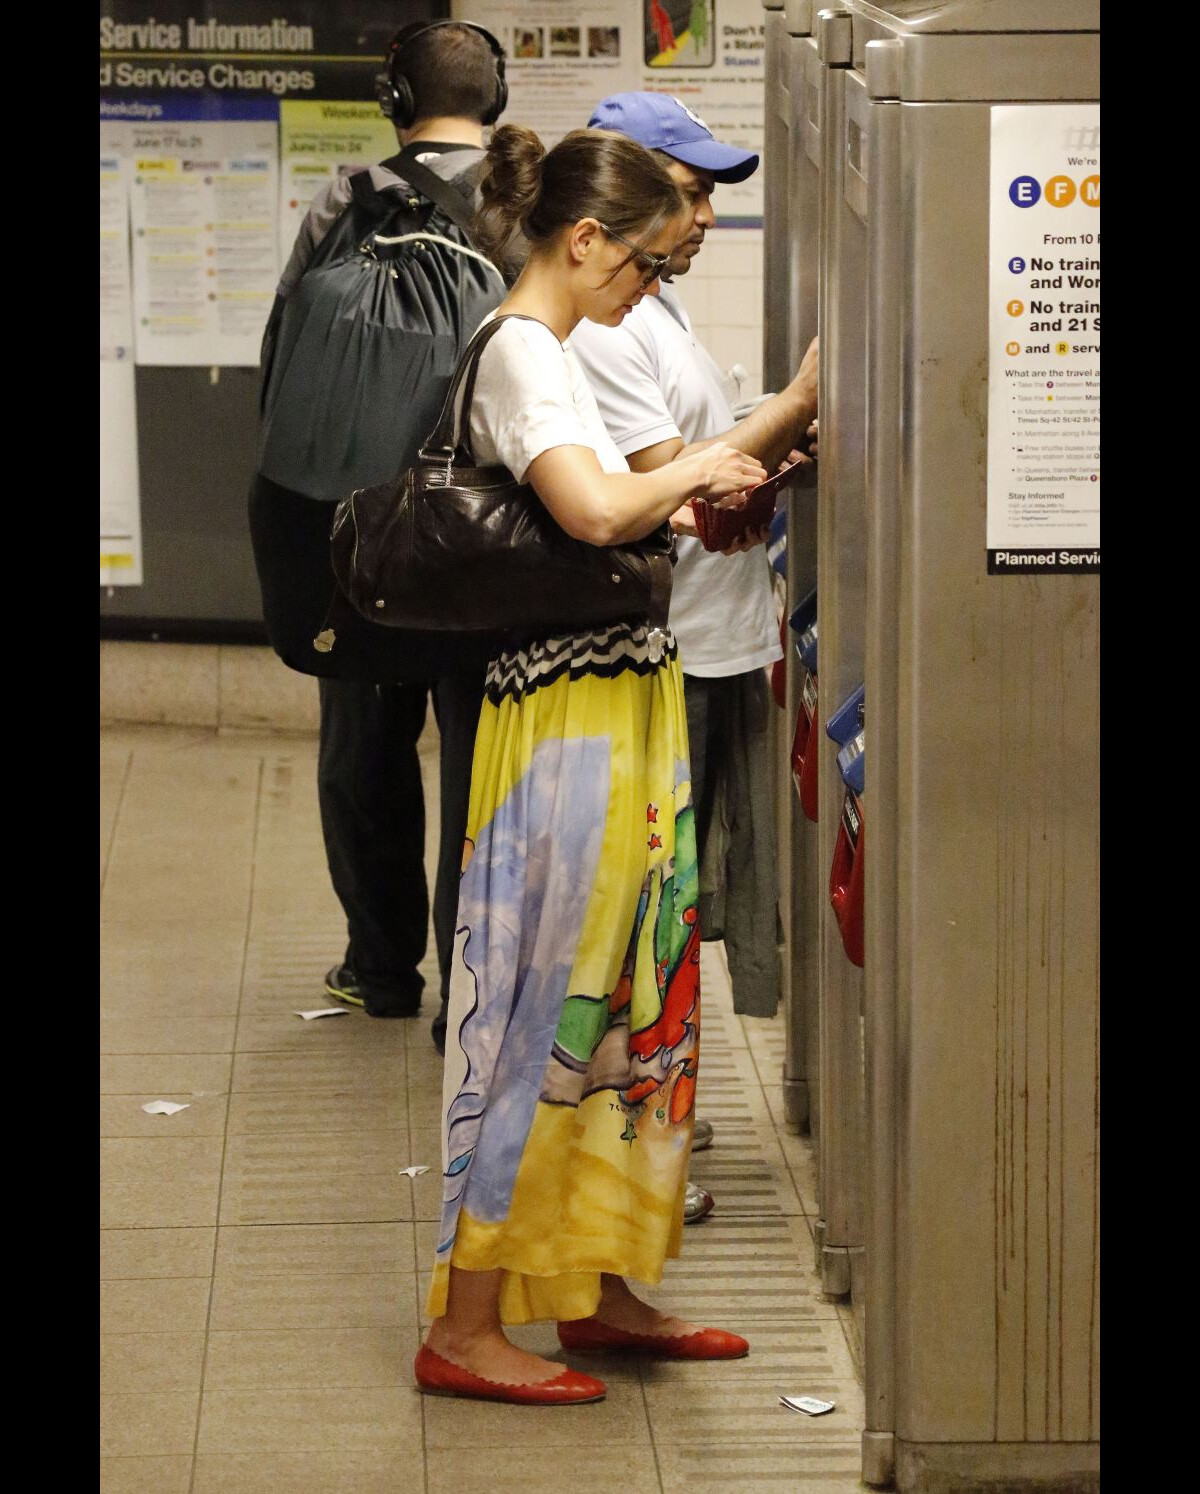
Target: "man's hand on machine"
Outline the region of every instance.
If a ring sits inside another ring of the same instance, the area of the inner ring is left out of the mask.
[[[815,413],[817,406],[818,358],[818,339],[814,337],[805,353],[800,366],[792,382],[791,388],[800,401],[805,411]]]
[[[777,471],[782,471],[794,465],[810,468],[815,465],[814,459],[805,452],[797,448],[793,448],[781,462]]]

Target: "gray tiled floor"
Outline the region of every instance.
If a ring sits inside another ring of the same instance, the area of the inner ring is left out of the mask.
[[[315,797],[315,741],[307,737],[217,735],[204,729],[108,728],[101,733],[102,999],[101,1449],[103,1494],[477,1494],[607,1490],[797,1489],[826,1494],[857,1492],[863,1403],[848,1344],[849,1312],[821,1295],[812,1264],[813,1170],[810,1144],[778,1129],[782,1023],[735,1018],[720,945],[704,946],[705,1033],[698,1108],[715,1123],[717,1144],[695,1158],[692,1176],[712,1189],[719,1208],[684,1236],[684,1253],[653,1297],[664,1306],[747,1333],[751,1358],[728,1365],[599,1363],[610,1396],[598,1404],[554,1412],[421,1397],[411,1380],[436,1207],[440,1065],[425,1020],[385,1024],[358,1013],[307,1023],[292,1014],[325,1004],[320,977],[341,951],[345,930],[325,872]],[[814,1393],[838,1402],[833,1414],[813,1421],[778,1406],[779,1392]],[[550,1325],[535,1325],[514,1335],[529,1347],[560,1354]],[[188,1104],[177,1116],[146,1116],[140,1105],[155,1098]],[[427,785],[436,777],[436,738],[422,741]],[[413,1181],[398,1172],[409,1163],[433,1163],[436,1171]],[[426,980],[436,986],[431,940]]]

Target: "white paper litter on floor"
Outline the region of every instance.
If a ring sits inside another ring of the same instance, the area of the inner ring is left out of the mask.
[[[327,1007],[313,1010],[293,1012],[298,1016],[307,1021],[316,1019],[341,1015],[348,1015],[347,1009],[343,1007]]]
[[[405,1175],[414,1178],[427,1172],[430,1170],[429,1166],[421,1165],[415,1165],[399,1170],[399,1175]]]
[[[148,1114],[172,1115],[190,1107],[189,1104],[183,1104],[162,1100],[156,1100],[142,1105],[141,1109]]]
[[[833,1410],[836,1403],[809,1396],[781,1396],[778,1401],[784,1406],[813,1416],[825,1414]]]

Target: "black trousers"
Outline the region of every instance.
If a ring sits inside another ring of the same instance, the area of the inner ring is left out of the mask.
[[[727,734],[731,726],[727,704],[727,689],[723,676],[713,679],[684,674],[685,707],[688,729],[691,784],[698,862],[703,856],[711,825],[716,787],[724,765],[723,746],[728,740]]]
[[[447,991],[470,782],[470,769],[487,661],[494,649],[490,640],[385,628],[359,618],[338,594],[330,564],[330,529],[334,506],[282,487],[257,474],[251,486],[248,514],[265,620],[273,648],[288,667],[320,677],[319,801],[330,876],[346,915],[349,939],[345,961],[368,991],[399,999],[418,995],[424,984],[418,970],[426,951],[429,907],[424,863],[425,810],[417,750],[431,692],[441,735],[441,831],[433,918],[443,994]],[[315,652],[314,635],[332,626],[337,636],[332,653]]]
[[[318,793],[327,858],[333,885],[347,917],[348,938],[345,960],[365,989],[381,996],[407,997],[419,994],[425,984],[417,969],[426,952],[429,904],[425,865],[425,807],[417,749],[431,692],[440,733],[440,837],[433,914],[442,997],[447,995],[462,854],[466,828],[472,755],[483,693],[482,673],[441,676],[435,683],[378,685],[321,679]]]

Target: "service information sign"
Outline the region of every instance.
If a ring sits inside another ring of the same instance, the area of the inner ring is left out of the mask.
[[[989,574],[1098,574],[1100,569],[1100,488],[1099,455],[1100,391],[1100,140],[1099,105],[1007,105],[991,109],[987,566]]]
[[[413,0],[356,0],[353,6],[303,4],[290,19],[279,0],[224,0],[215,6],[169,0],[147,7],[138,0],[103,0],[99,22],[100,164],[100,586],[143,586],[143,496],[153,508],[159,495],[140,493],[135,365],[212,368],[256,365],[279,274],[311,197],[338,172],[395,153],[396,134],[374,103],[374,80],[389,39],[398,26],[430,8]],[[197,439],[190,409],[182,408],[177,429],[142,433],[153,446],[167,439]]]

